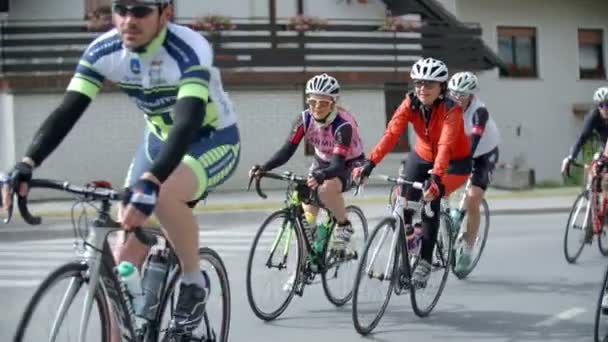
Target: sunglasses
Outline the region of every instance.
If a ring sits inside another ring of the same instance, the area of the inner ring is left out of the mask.
[[[606,102],[602,102],[598,104],[598,107],[604,109],[608,109],[608,101],[604,101]]]
[[[139,19],[144,18],[151,14],[154,11],[155,7],[151,6],[145,6],[141,5],[135,6],[128,6],[121,4],[113,4],[113,12],[117,14],[122,17],[126,16],[129,14],[134,17]]]
[[[415,87],[420,88],[424,86],[425,86],[428,88],[432,88],[439,84],[439,83],[435,81],[423,80],[416,80],[413,82]]]
[[[470,94],[462,92],[454,91],[450,91],[450,96],[454,98],[464,99],[469,97],[470,95]]]
[[[307,104],[311,107],[313,108],[317,107],[321,108],[325,108],[329,106],[334,102],[330,100],[320,100],[312,99],[312,98],[307,100]]]

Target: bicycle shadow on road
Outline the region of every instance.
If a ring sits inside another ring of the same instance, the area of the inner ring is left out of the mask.
[[[583,339],[588,339],[594,328],[593,322],[583,323],[575,321],[565,320],[547,321],[548,315],[517,312],[485,310],[481,311],[462,308],[462,310],[454,311],[438,310],[426,318],[404,321],[410,310],[395,311],[385,312],[384,321],[377,329],[376,336],[390,333],[401,332],[405,334],[414,330],[427,330],[433,339],[443,339],[453,341],[467,340],[466,337],[485,340],[518,341],[558,341],[571,342]],[[382,328],[391,325],[389,329]],[[545,325],[540,322],[547,322]]]
[[[503,294],[520,294],[524,293],[531,294],[550,294],[555,295],[559,294],[588,296],[589,294],[598,292],[601,286],[601,280],[598,276],[599,279],[582,282],[577,282],[564,278],[553,278],[555,279],[533,281],[520,279],[504,278],[466,279],[458,283],[465,286],[461,288],[453,287],[452,290],[458,290],[461,294],[462,291],[474,293],[485,292],[490,290],[493,292],[498,291]]]

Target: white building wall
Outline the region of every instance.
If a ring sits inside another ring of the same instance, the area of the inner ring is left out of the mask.
[[[82,20],[84,16],[84,0],[78,0],[10,0],[10,5],[8,18],[11,20],[35,20],[42,19],[46,20],[69,19]]]
[[[13,95],[6,93],[0,93],[0,172],[3,172],[13,165],[12,164],[15,158],[14,134],[13,115]]]
[[[129,164],[136,148],[142,142],[143,116],[123,93],[102,93],[94,101],[59,148],[48,158],[37,172],[36,176],[58,179],[65,179],[78,183],[99,179],[110,180],[115,187],[121,187]],[[241,158],[236,174],[220,189],[225,190],[243,190],[247,184],[247,171],[253,164],[265,162],[285,141],[293,122],[302,109],[303,98],[301,89],[289,88],[256,90],[228,90],[237,110],[242,144]],[[23,155],[35,132],[45,118],[61,100],[62,94],[16,94],[14,98],[14,116],[15,144],[16,155],[11,156],[1,169],[5,170]],[[377,142],[385,128],[384,103],[384,93],[382,89],[344,89],[341,103],[356,115],[367,151]],[[290,162],[280,170],[290,170],[300,173],[306,173],[311,162],[311,157],[305,157],[303,143]],[[378,172],[394,174],[403,155],[388,155]],[[274,187],[282,185],[268,181],[269,186]],[[34,194],[35,197],[47,197],[49,194]],[[3,118],[13,116],[3,114]],[[57,192],[50,195],[57,196]]]
[[[559,179],[559,167],[561,159],[567,154],[580,129],[580,121],[573,116],[572,107],[573,103],[591,103],[595,88],[608,84],[605,80],[579,80],[578,46],[577,29],[582,28],[600,28],[604,30],[604,49],[608,44],[608,23],[605,18],[608,11],[608,2],[603,0],[555,1],[532,0],[458,0],[457,12],[462,21],[479,22],[483,29],[483,39],[488,46],[497,51],[497,26],[529,26],[537,28],[537,48],[539,79],[499,78],[497,70],[483,73],[480,77],[481,87],[480,96],[497,122],[502,133],[501,158],[502,162],[512,162],[515,156],[523,154],[528,165],[536,170],[537,179]],[[521,136],[516,136],[517,126],[521,126]],[[604,51],[605,59],[608,54]]]

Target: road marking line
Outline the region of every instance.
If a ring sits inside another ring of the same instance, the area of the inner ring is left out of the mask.
[[[545,327],[552,326],[562,321],[566,320],[570,320],[579,315],[587,311],[586,309],[578,307],[573,308],[569,309],[555,315],[547,319],[537,323],[533,326],[538,327]]]

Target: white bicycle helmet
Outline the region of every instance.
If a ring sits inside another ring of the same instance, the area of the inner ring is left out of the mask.
[[[595,91],[593,99],[596,104],[600,104],[599,103],[608,101],[608,87],[600,87]]]
[[[410,72],[410,76],[412,80],[424,80],[440,82],[446,82],[448,79],[448,69],[445,63],[439,60],[432,58],[425,58],[417,61],[412,67]]]
[[[332,97],[335,102],[339,96],[340,86],[337,80],[333,77],[323,73],[324,74],[314,76],[307,82],[305,92],[306,95],[324,95]]]
[[[475,93],[478,89],[478,80],[476,76],[471,72],[460,72],[453,75],[450,80],[448,84],[448,90],[460,93],[471,94]]]

